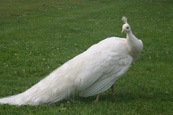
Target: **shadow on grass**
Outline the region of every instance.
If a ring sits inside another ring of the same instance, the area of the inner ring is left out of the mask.
[[[134,101],[145,101],[145,102],[149,101],[158,102],[160,101],[171,102],[173,101],[173,96],[172,98],[171,93],[164,93],[158,92],[156,93],[143,93],[145,94],[139,93],[119,93],[115,95],[115,98],[113,98],[111,94],[105,94],[101,95],[98,103],[101,102],[118,103],[126,103]],[[92,101],[96,99],[96,96],[93,96],[85,98],[77,96],[75,96],[75,97],[68,100],[64,100],[60,102],[54,104],[57,105],[68,103],[84,103],[86,104],[91,103],[95,103]]]
[[[137,101],[141,100],[148,101],[171,101],[173,100],[171,94],[167,93],[164,93],[158,92],[156,93],[143,93],[145,94],[140,93],[136,94],[138,93],[120,93],[116,95],[115,100],[117,102],[122,102]]]
[[[164,93],[159,92],[155,93],[143,93],[145,94],[139,93],[119,93],[115,94],[115,95],[114,99],[111,94],[106,94],[100,95],[100,97],[99,102],[95,103],[97,104],[105,102],[108,103],[121,103],[138,102],[148,102],[146,101],[151,102],[171,102],[173,101],[173,97],[172,97],[171,93]],[[82,97],[75,95],[77,96],[72,96],[67,99],[68,100],[63,100],[59,102],[50,104],[47,103],[47,104],[40,105],[43,106],[58,106],[65,105],[71,103],[76,104],[74,103],[78,104],[82,103],[85,104],[89,104],[93,103],[94,104],[93,100],[97,99],[96,98],[96,96],[87,97],[87,98]],[[9,106],[5,104],[4,106]]]

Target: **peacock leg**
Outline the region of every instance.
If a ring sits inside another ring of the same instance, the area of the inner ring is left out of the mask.
[[[93,102],[95,103],[99,101],[100,93],[99,93],[96,98]]]
[[[111,87],[112,93],[112,97],[115,98],[114,87],[114,83]]]

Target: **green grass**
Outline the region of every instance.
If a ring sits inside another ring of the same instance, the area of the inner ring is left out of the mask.
[[[99,103],[91,103],[96,97],[82,98],[77,95],[74,99],[75,103],[64,101],[58,104],[53,105],[31,106],[21,106],[21,107],[5,105],[0,105],[0,113],[5,115],[10,114],[41,114],[79,114],[83,115],[94,114],[106,114],[111,115],[115,114],[120,115],[133,114],[140,115],[169,115],[173,113],[173,77],[173,42],[172,38],[173,18],[173,0],[43,0],[1,0],[0,3],[0,97],[3,97],[16,94],[24,91],[29,88],[65,62],[84,51],[92,45],[108,37],[114,36],[125,37],[125,34],[121,33],[122,22],[120,17],[126,16],[134,34],[144,42],[144,49],[138,61],[134,63],[127,73],[117,81],[115,86],[116,98],[114,99],[111,98],[111,91],[109,90],[102,94]]]

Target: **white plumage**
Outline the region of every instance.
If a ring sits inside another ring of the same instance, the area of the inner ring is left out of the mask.
[[[122,19],[125,23],[122,28],[122,32],[126,32],[127,36],[126,39],[122,38],[114,37],[108,38],[90,47],[89,49],[70,60],[58,68],[45,78],[24,92],[17,95],[12,96],[3,98],[0,99],[0,104],[21,105],[38,105],[46,103],[54,103],[63,100],[69,96],[76,90],[78,91],[80,96],[85,97],[91,96],[102,93],[112,86],[118,78],[122,76],[128,69],[133,61],[137,59],[141,52],[143,48],[142,41],[137,39],[132,33],[130,26],[127,22],[127,18],[123,17]]]

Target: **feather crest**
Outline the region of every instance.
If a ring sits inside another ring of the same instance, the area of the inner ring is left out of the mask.
[[[127,19],[124,15],[122,18],[122,21],[125,23],[127,23]]]

